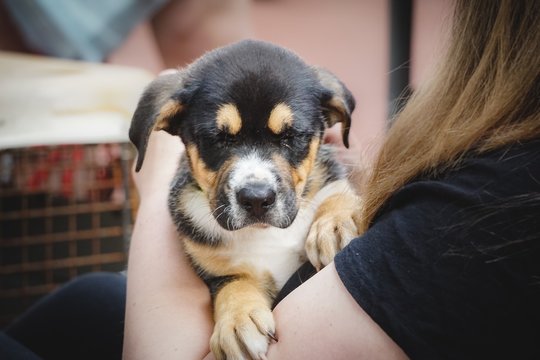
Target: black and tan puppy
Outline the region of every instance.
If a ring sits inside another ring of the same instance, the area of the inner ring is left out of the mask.
[[[350,92],[329,72],[307,65],[291,52],[271,44],[255,41],[243,41],[211,52],[176,74],[161,76],[147,87],[134,114],[129,136],[139,151],[136,170],[142,166],[150,131],[163,130],[180,137],[187,148],[171,187],[170,210],[187,253],[194,267],[209,286],[213,299],[215,327],[211,340],[211,349],[217,359],[264,359],[270,338],[276,337],[271,307],[273,299],[285,282],[307,258],[318,268],[332,262],[334,255],[358,232],[354,221],[359,203],[347,180],[345,171],[334,159],[330,147],[321,144],[324,130],[338,122],[342,123],[343,142],[347,147],[351,113],[354,107],[354,100]]]

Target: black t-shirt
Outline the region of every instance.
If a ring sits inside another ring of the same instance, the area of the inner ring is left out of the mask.
[[[376,218],[373,226],[336,256],[335,264],[341,280],[358,303],[371,317],[412,359],[540,359],[540,140],[515,145],[479,156],[469,156],[458,167],[433,178],[420,178],[406,185],[392,196]]]

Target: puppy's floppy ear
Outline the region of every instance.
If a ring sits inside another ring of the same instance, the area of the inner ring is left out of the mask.
[[[323,88],[323,93],[321,103],[324,117],[328,127],[331,127],[340,121],[342,128],[342,137],[343,143],[348,149],[349,145],[348,139],[351,123],[351,115],[355,107],[355,100],[352,94],[338,78],[330,72],[322,68],[314,67],[314,70]]]
[[[161,75],[148,85],[140,99],[132,119],[131,125],[129,131],[129,137],[131,141],[137,149],[138,153],[137,161],[135,170],[138,172],[142,165],[151,131],[164,130],[176,136],[177,124],[172,123],[172,119],[180,114],[185,106],[185,102],[182,98],[183,82],[184,72],[176,72],[172,74]]]

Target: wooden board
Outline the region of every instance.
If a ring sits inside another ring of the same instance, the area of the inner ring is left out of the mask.
[[[140,69],[102,64],[80,62],[37,56],[0,52],[0,149],[23,147],[33,145],[39,145],[126,142],[130,119],[140,95],[147,84],[153,79],[153,75]]]

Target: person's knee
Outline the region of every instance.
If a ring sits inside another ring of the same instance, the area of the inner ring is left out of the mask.
[[[126,286],[126,278],[123,274],[113,273],[99,272],[82,275],[72,280],[63,286],[59,291],[65,293],[69,296],[76,296],[81,300],[85,300],[93,302],[100,302],[109,303],[114,302],[123,304],[125,300]]]
[[[93,289],[97,290],[102,288],[111,287],[125,287],[126,279],[124,275],[118,273],[104,272],[97,272],[93,273],[88,273],[77,277],[66,283],[66,287],[79,287],[87,289]]]

